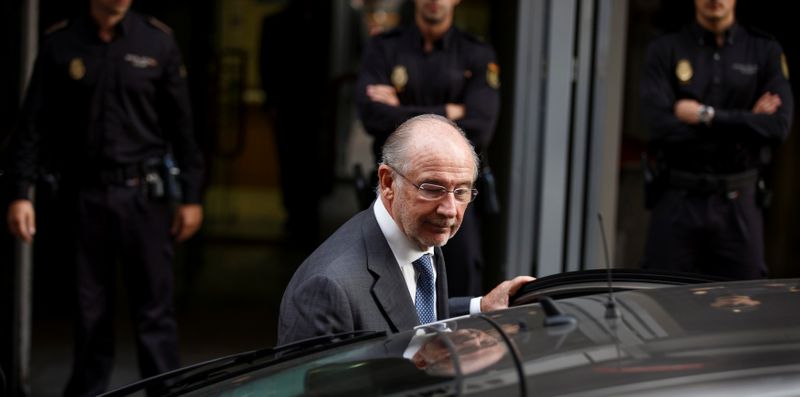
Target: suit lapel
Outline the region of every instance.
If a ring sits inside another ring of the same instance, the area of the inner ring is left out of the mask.
[[[368,219],[362,224],[362,229],[365,240],[367,256],[367,267],[375,279],[371,292],[394,331],[407,330],[419,325],[417,313],[399,266],[375,218],[374,213],[370,207]]]

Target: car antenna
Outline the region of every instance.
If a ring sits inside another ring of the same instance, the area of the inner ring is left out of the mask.
[[[608,282],[608,300],[605,306],[606,306],[605,319],[616,319],[620,317],[620,313],[616,305],[613,293],[612,274],[608,251],[608,246],[604,229],[604,226],[602,214],[598,212],[597,214],[603,245],[605,262],[606,266]]]

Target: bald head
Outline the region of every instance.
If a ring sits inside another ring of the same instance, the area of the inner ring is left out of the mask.
[[[383,158],[378,170],[380,200],[403,233],[423,251],[432,246],[442,246],[456,233],[463,219],[463,214],[471,200],[462,194],[456,199],[456,188],[461,192],[472,190],[478,171],[478,159],[474,149],[462,131],[448,119],[434,115],[421,115],[406,121],[388,138],[383,147]],[[444,195],[430,194],[438,191],[447,191]]]
[[[387,165],[402,173],[408,173],[414,165],[416,159],[436,153],[457,157],[470,156],[474,165],[474,179],[478,176],[479,158],[464,132],[452,121],[444,117],[433,114],[424,114],[410,119],[399,126],[388,138],[383,147],[381,164]]]

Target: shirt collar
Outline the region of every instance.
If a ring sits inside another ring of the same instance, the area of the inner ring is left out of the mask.
[[[712,32],[705,29],[695,20],[690,26],[690,32],[697,43],[702,46],[708,45],[710,46],[714,46],[715,40],[715,34]],[[724,32],[726,45],[730,45],[734,44],[735,40],[740,33],[739,32],[742,28],[735,22],[728,30]]]
[[[78,24],[85,30],[83,31],[91,36],[99,39],[98,34],[98,26],[97,24],[90,14],[86,13],[84,16],[77,20]],[[115,30],[119,38],[120,37],[124,37],[130,32],[133,26],[133,18],[131,15],[132,11],[128,10],[121,21],[115,26]]]
[[[414,242],[404,234],[395,221],[388,212],[379,196],[372,208],[379,226],[389,245],[394,255],[401,264],[409,264],[418,259],[425,254],[433,255],[434,251],[433,247],[428,247],[427,251],[421,251]]]
[[[131,11],[127,11],[120,23],[117,26],[117,30],[121,36],[126,36],[130,32],[133,25],[133,19],[131,16]]]

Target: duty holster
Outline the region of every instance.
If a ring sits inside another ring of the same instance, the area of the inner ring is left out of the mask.
[[[662,165],[656,160],[650,158],[647,152],[641,153],[641,166],[643,174],[644,194],[644,202],[645,208],[649,210],[653,209],[664,192],[666,187],[665,178],[666,173]]]
[[[760,175],[757,182],[756,187],[756,201],[758,206],[764,209],[769,208],[772,204],[773,198],[773,194],[772,190],[767,182],[764,177]]]
[[[498,196],[494,174],[489,166],[485,165],[481,169],[476,183],[479,194],[477,198],[480,204],[482,213],[485,214],[497,214],[500,212],[501,208]]]
[[[148,195],[151,199],[158,200],[165,200],[173,204],[177,204],[182,202],[182,190],[180,180],[180,171],[171,153],[167,153],[163,157],[147,159],[142,165],[142,173],[144,185]]]

